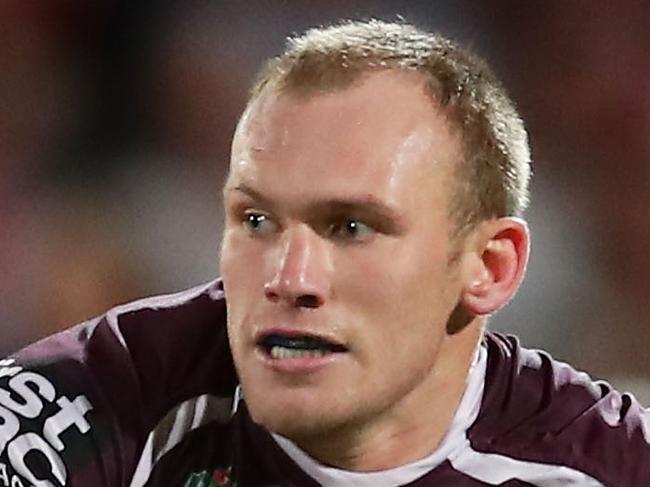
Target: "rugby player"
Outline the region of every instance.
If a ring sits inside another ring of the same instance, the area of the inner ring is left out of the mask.
[[[454,43],[406,24],[371,20],[315,29],[289,40],[286,51],[262,68],[234,136],[229,174],[223,191],[226,219],[221,252],[221,278],[188,291],[120,306],[97,318],[32,345],[0,363],[0,485],[46,487],[361,486],[534,486],[629,487],[650,485],[648,414],[632,396],[620,393],[542,352],[524,349],[515,338],[487,331],[486,320],[513,297],[524,275],[529,251],[529,233],[522,215],[528,200],[530,156],[525,128],[510,99],[483,61]]]

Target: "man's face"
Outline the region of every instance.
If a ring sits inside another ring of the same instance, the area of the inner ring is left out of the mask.
[[[386,71],[369,75],[360,83],[345,90],[302,98],[269,90],[255,101],[241,120],[234,139],[229,179],[225,189],[226,223],[221,256],[221,268],[228,306],[228,334],[247,404],[254,418],[269,429],[295,439],[377,423],[392,423],[420,408],[431,394],[442,394],[436,361],[447,321],[458,300],[461,285],[449,258],[453,250],[447,202],[451,193],[449,167],[460,156],[459,143],[426,93],[423,82],[417,75]]]

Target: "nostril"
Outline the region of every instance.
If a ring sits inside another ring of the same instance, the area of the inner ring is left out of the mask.
[[[295,301],[295,306],[298,307],[311,308],[315,308],[319,307],[322,303],[318,296],[311,294],[305,294],[297,297]]]
[[[279,300],[279,295],[267,286],[264,291],[266,298],[273,302],[275,302]]]
[[[264,294],[269,301],[277,302],[280,298],[276,293],[270,291],[266,291]]]
[[[286,283],[271,282],[264,285],[264,295],[270,302],[277,303],[282,301],[296,308],[319,308],[323,303],[323,298],[317,293],[310,293],[308,290],[292,289],[293,286],[287,285],[282,285]]]

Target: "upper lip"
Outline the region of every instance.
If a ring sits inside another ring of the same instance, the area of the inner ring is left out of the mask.
[[[254,337],[256,345],[261,345],[265,339],[271,335],[279,335],[289,337],[308,337],[317,339],[326,342],[336,348],[340,348],[342,350],[347,350],[348,348],[342,341],[328,333],[316,332],[304,329],[289,327],[272,327],[270,328],[266,328],[257,332]]]

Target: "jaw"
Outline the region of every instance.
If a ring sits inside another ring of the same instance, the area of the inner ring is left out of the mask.
[[[356,471],[369,471],[386,469],[413,462],[429,454],[437,447],[447,431],[465,390],[467,374],[482,334],[484,319],[477,318],[460,332],[442,337],[434,372],[419,386],[392,405],[380,404],[365,409],[351,408],[350,404],[357,405],[365,399],[354,395],[354,391],[346,391],[335,382],[310,382],[280,386],[279,395],[270,400],[272,391],[251,391],[249,408],[254,419],[269,430],[289,438],[314,458],[325,464]]]
[[[339,374],[331,370],[320,370],[305,374],[288,373],[284,370],[255,368],[258,370],[243,370],[240,375],[244,390],[244,396],[249,410],[254,420],[270,431],[280,434],[295,441],[303,438],[325,434],[327,431],[339,428],[353,412],[349,410],[349,400],[345,392]],[[336,364],[329,364],[328,367],[336,368]]]

